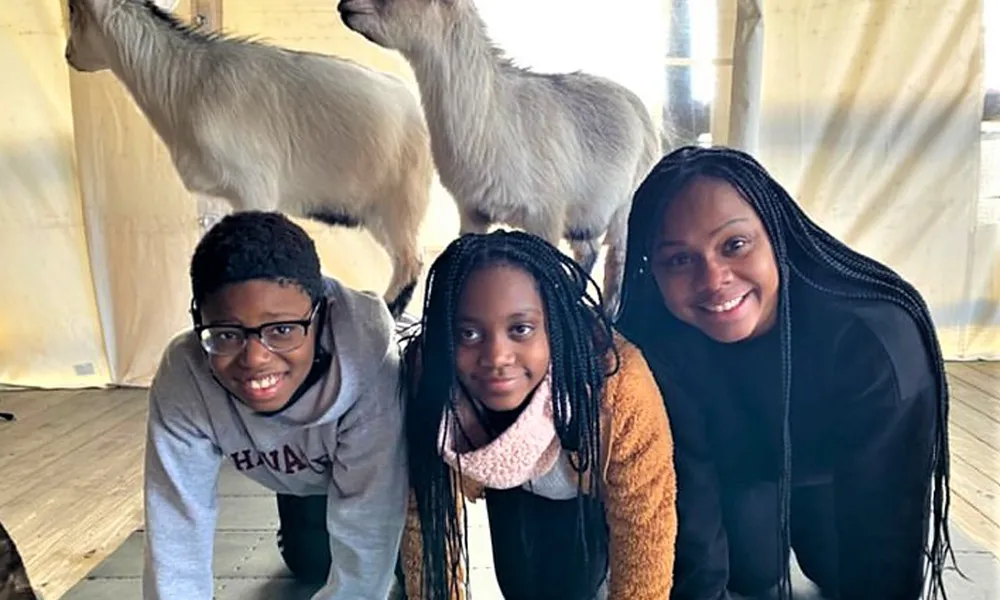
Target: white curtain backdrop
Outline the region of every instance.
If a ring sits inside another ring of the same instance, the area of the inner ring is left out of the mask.
[[[714,139],[753,152],[802,204],[811,217],[849,245],[888,264],[917,287],[930,305],[947,359],[1000,359],[1000,218],[981,171],[981,156],[997,161],[997,154],[982,151],[984,85],[982,0],[913,1],[909,0],[731,0],[723,3],[722,56],[732,47],[732,85],[720,77],[719,96],[729,98],[729,115],[715,113]],[[995,174],[998,162],[982,165]]]
[[[983,77],[982,0],[717,0],[719,12],[711,131],[714,141],[753,150],[822,225],[852,245],[888,263],[918,286],[931,304],[948,358],[1000,357],[1000,237],[995,210],[980,200],[980,122]],[[6,79],[0,98],[0,328],[0,385],[55,387],[148,384],[168,338],[189,326],[186,313],[190,293],[187,271],[190,254],[205,226],[227,209],[219,202],[185,192],[161,142],[113,75],[72,73],[62,58],[68,23],[65,0],[0,3],[0,68]],[[657,117],[665,104],[665,59],[672,0],[622,0],[613,4],[596,0],[478,0],[491,33],[518,63],[541,70],[587,70],[614,78],[637,91]],[[400,55],[377,48],[341,25],[334,0],[179,0],[175,9],[183,17],[197,10],[221,17],[225,30],[261,37],[291,47],[336,54],[413,79]],[[382,250],[365,234],[302,222],[318,241],[325,271],[351,285],[381,291],[388,282],[389,264]],[[422,233],[428,260],[457,233],[457,219],[448,195],[438,186]]]

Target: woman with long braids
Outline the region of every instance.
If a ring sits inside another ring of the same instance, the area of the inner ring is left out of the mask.
[[[486,499],[496,576],[504,598],[568,600],[661,600],[670,596],[676,528],[675,485],[670,429],[660,392],[640,352],[615,332],[600,310],[600,297],[587,292],[593,282],[574,261],[540,238],[520,232],[497,231],[487,234],[468,234],[452,242],[430,268],[420,331],[411,337],[404,353],[407,443],[412,500],[401,548],[408,600],[464,597],[464,574],[468,572],[464,499]]]
[[[941,353],[929,312],[918,291],[889,268],[848,248],[808,218],[782,187],[750,156],[734,149],[685,147],[666,155],[637,190],[630,219],[624,297],[616,324],[644,353],[662,390],[673,429],[678,485],[679,528],[673,600],[720,599],[731,595],[790,598],[789,547],[805,575],[829,598],[844,600],[910,600],[943,593],[941,575],[950,546],[948,531],[947,389]]]

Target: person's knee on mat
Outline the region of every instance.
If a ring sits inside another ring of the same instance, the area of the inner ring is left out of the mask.
[[[309,496],[301,497],[283,494],[278,494],[277,499],[279,518],[279,528],[277,536],[278,547],[284,561],[292,573],[296,578],[309,583],[323,583],[327,579],[331,563],[329,538],[326,527],[326,496]]]
[[[295,578],[308,583],[321,584],[327,580],[332,560],[329,544],[329,536],[326,529],[326,496],[306,496],[302,497],[285,494],[277,494],[277,500],[279,519],[279,528],[277,534],[277,544],[283,560]],[[398,557],[395,569],[395,575],[398,587],[402,588],[403,574]],[[406,600],[405,591],[395,595],[395,600]]]

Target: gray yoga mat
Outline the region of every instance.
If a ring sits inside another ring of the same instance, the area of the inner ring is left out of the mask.
[[[243,476],[227,465],[221,472],[219,486],[219,506],[213,566],[215,575],[215,600],[308,599],[315,590],[314,586],[304,585],[294,580],[282,561],[276,545],[277,513],[275,494]],[[142,569],[143,533],[141,529],[128,536],[124,543],[64,596],[63,600],[141,600],[140,580]]]
[[[227,465],[221,472],[219,487],[219,515],[215,540],[214,572],[215,576],[215,600],[308,600],[316,588],[295,581],[283,563],[276,545],[277,513],[275,494],[243,476]],[[141,600],[141,586],[143,533],[141,529],[129,536],[124,543],[64,596],[62,600]],[[953,542],[960,566],[967,580],[954,573],[948,573],[947,585],[949,600],[1000,600],[1000,564],[990,553],[952,524]],[[797,600],[821,600],[809,584],[796,572],[795,584]],[[474,586],[470,600],[493,600],[496,596],[490,593],[477,594]],[[489,552],[488,547],[476,544],[477,550]]]

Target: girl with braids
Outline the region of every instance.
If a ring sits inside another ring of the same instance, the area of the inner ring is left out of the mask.
[[[910,600],[943,592],[941,575],[950,545],[947,528],[947,392],[942,358],[931,317],[919,293],[889,268],[844,246],[808,218],[787,193],[752,157],[733,149],[685,147],[665,156],[636,191],[629,223],[624,299],[616,324],[645,353],[663,393],[675,435],[679,523],[673,600],[720,599],[738,595],[790,598],[789,548],[793,549],[801,569],[826,597],[844,600]]]
[[[464,573],[468,572],[464,500],[485,498],[497,580],[505,598],[569,600],[661,600],[668,597],[671,587],[676,518],[671,435],[662,399],[642,354],[613,331],[587,287],[593,282],[577,264],[543,239],[521,232],[496,231],[488,234],[468,234],[452,242],[430,268],[420,331],[410,337],[404,356],[407,444],[413,497],[401,548],[408,600],[462,598]]]

